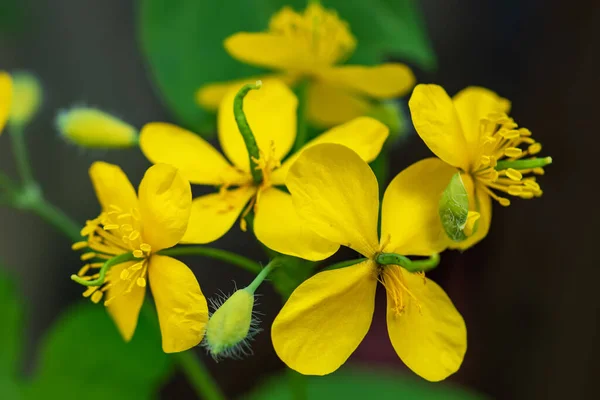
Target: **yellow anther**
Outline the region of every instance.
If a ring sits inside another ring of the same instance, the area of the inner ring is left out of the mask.
[[[80,242],[73,243],[71,247],[73,251],[74,249],[75,251],[80,250],[88,246],[88,242],[86,241],[80,241]]]
[[[104,230],[108,231],[110,230],[114,230],[119,228],[119,225],[117,224],[106,224],[108,225],[104,225]]]
[[[519,195],[521,196],[520,197],[524,199],[530,199],[534,197],[534,193],[533,192],[525,191]]]
[[[146,243],[142,243],[140,246],[140,248],[143,252],[148,253],[152,252],[151,251],[151,247],[150,245]]]
[[[119,206],[112,204],[108,207],[111,209],[118,212],[122,212],[123,211]]]
[[[540,185],[536,182],[532,180],[528,179],[527,179],[523,181],[523,184],[527,187],[536,190],[540,190]]]
[[[142,277],[140,277],[136,280],[136,284],[140,287],[146,287],[146,279]]]
[[[508,187],[508,194],[515,196],[517,196],[521,194],[523,190],[521,186],[512,185]]]
[[[140,237],[140,232],[136,230],[132,231],[128,237],[128,239],[131,241],[133,241]]]
[[[128,232],[133,231],[133,228],[131,224],[122,224],[120,228],[121,228],[121,230]]]
[[[521,156],[521,155],[523,152],[523,150],[519,148],[514,147],[510,147],[506,149],[505,148],[504,154],[505,156],[513,158]]]
[[[489,156],[483,155],[480,158],[480,164],[485,167],[485,166],[489,166],[490,162],[491,161]]]
[[[120,274],[120,279],[123,280],[127,280],[129,278],[130,274],[128,269],[126,268],[127,269],[123,269]]]
[[[91,259],[95,257],[96,257],[97,254],[94,252],[87,252],[89,253],[84,253],[80,258],[82,261],[86,261]]]
[[[545,174],[545,170],[544,169],[540,167],[541,168],[535,168],[531,171],[535,174],[538,175],[543,175]]]
[[[84,291],[82,295],[86,298],[93,294],[97,289],[97,286],[90,286]]]
[[[515,181],[520,181],[522,178],[522,174],[518,171],[512,168],[508,168],[505,172],[506,176]]]
[[[538,153],[541,151],[542,147],[541,143],[537,142],[535,142],[528,147],[528,150],[529,154],[533,155]]]
[[[514,139],[520,137],[519,131],[515,130],[507,130],[503,129],[499,131],[499,133],[503,138],[508,139]]]
[[[99,290],[96,290],[91,296],[91,300],[92,302],[97,304],[102,298],[103,296],[103,292]]]
[[[134,271],[138,271],[144,266],[144,262],[142,261],[143,262],[139,262],[128,268],[131,270]]]
[[[142,250],[137,249],[133,251],[133,256],[136,258],[144,258],[144,252],[143,254]]]
[[[520,128],[519,131],[520,135],[523,136],[531,136],[532,134],[530,130],[526,128]]]
[[[91,265],[90,264],[86,264],[82,267],[81,267],[77,274],[78,276],[82,276],[86,274],[90,268]]]
[[[118,215],[117,219],[123,220],[121,219],[127,219],[131,217],[132,215],[128,213],[125,213]]]
[[[498,201],[501,205],[506,207],[510,205],[511,204],[510,200],[506,198],[498,197]]]
[[[467,218],[463,231],[466,236],[470,236],[473,234],[476,222],[478,221],[481,216],[479,212],[469,211],[468,210]]]

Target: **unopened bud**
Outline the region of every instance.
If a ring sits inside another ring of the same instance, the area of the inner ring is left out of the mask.
[[[12,74],[12,101],[9,116],[9,123],[15,125],[25,125],[30,122],[39,109],[42,101],[42,88],[40,83],[36,76],[27,72],[17,72]]]
[[[439,203],[439,214],[443,228],[449,238],[456,242],[462,242],[477,231],[477,223],[480,217],[480,213],[473,211],[469,211],[469,204],[468,193],[459,173],[455,173],[443,193]]]
[[[57,117],[56,122],[57,127],[62,136],[68,140],[80,146],[94,148],[125,148],[134,146],[138,144],[138,133],[137,129],[123,121],[105,112],[93,108],[77,107],[66,111],[62,111]]]

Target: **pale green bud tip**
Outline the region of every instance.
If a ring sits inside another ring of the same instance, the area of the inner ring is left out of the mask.
[[[25,125],[30,121],[39,109],[42,101],[43,94],[40,82],[36,76],[27,72],[14,72],[12,75],[12,102],[9,115],[9,120],[11,124],[18,125]]]
[[[76,107],[69,110],[63,111],[59,113],[56,119],[56,126],[63,137],[72,142],[80,146],[94,148],[125,148],[134,146],[138,144],[138,133],[137,129],[123,121],[103,111],[94,108]]]
[[[443,228],[450,239],[457,242],[463,241],[476,232],[477,228],[477,223],[480,216],[479,212],[469,211],[469,203],[468,194],[462,179],[459,173],[455,173],[443,193],[439,203],[439,214]]]
[[[206,327],[206,332],[203,344],[214,359],[227,358],[240,358],[245,355],[251,354],[249,341],[252,340],[253,336],[261,330],[258,327],[258,320],[253,316],[254,296],[248,289],[242,289],[237,291],[221,304],[212,304],[216,310],[212,315],[209,320]]]

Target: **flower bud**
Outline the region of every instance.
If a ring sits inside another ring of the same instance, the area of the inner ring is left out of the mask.
[[[56,122],[57,127],[62,136],[68,140],[80,146],[94,148],[125,148],[137,145],[138,141],[138,133],[137,129],[123,121],[109,114],[97,109],[82,107],[77,107],[66,111],[62,111],[57,117]]]
[[[448,237],[455,242],[462,242],[477,231],[477,222],[480,216],[479,212],[469,211],[469,204],[468,193],[459,172],[455,173],[443,193],[439,203],[439,214],[442,225]]]
[[[42,88],[40,83],[36,76],[27,72],[16,72],[12,74],[12,101],[9,114],[9,123],[15,125],[25,125],[30,122],[39,109],[42,101]]]

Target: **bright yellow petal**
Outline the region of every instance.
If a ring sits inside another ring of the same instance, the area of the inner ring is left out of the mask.
[[[165,353],[171,353],[185,351],[199,344],[205,334],[205,327],[208,321],[208,309],[206,300],[192,271],[183,263],[173,258],[159,255],[152,255],[148,271],[150,284],[158,315],[162,339],[162,348]]]
[[[379,99],[387,99],[402,96],[407,93],[415,85],[415,78],[411,70],[407,65],[398,63],[388,63],[376,66],[370,66],[348,65],[330,68],[319,72],[319,77],[323,80],[333,85],[349,89]]]
[[[390,271],[383,274],[387,292],[387,316],[388,332],[393,346],[398,355],[407,366],[417,374],[430,381],[440,381],[457,371],[462,363],[467,345],[466,328],[464,320],[447,295],[436,283],[417,274],[411,274],[398,267],[392,266]],[[411,295],[403,291],[402,296],[404,308],[399,312],[399,290],[404,290],[393,284],[400,279],[404,281],[404,286],[410,291]],[[397,291],[392,291],[389,287],[394,287]],[[394,274],[394,278],[390,278],[390,274]]]
[[[317,81],[310,84],[308,91],[307,114],[307,118],[314,124],[321,127],[328,127],[344,123],[354,118],[365,115],[371,107],[370,103],[360,95],[351,93],[347,90],[322,82]]]
[[[111,284],[106,294],[107,310],[115,323],[121,335],[126,342],[130,341],[135,331],[137,324],[140,310],[143,303],[146,289],[135,284],[133,286],[129,280],[121,280],[120,275],[123,270],[137,263],[136,261],[116,265],[107,273],[107,280]],[[127,291],[131,286],[131,291]]]
[[[236,189],[228,190],[222,193],[215,193],[202,196],[193,200],[188,228],[181,242],[203,244],[217,240],[229,231],[248,202],[256,192],[255,187],[244,187]]]
[[[440,199],[452,176],[458,171],[453,167],[436,158],[428,158],[411,165],[396,176],[385,191],[382,208],[382,217],[381,242],[386,244],[384,251],[397,253],[405,255],[430,255],[441,252],[449,245],[449,241],[443,229],[438,211]]]
[[[127,211],[137,207],[138,203],[136,192],[129,180],[121,168],[115,165],[103,162],[94,162],[89,169],[89,174],[97,196],[103,210],[108,210],[111,205],[119,207],[124,211]]]
[[[469,195],[469,211],[476,211],[480,213],[480,217],[477,223],[477,231],[465,241],[461,242],[450,242],[450,248],[464,250],[468,249],[480,241],[487,236],[491,224],[492,212],[492,201],[490,196],[479,186],[474,187],[472,180],[468,175],[464,174],[462,176]]]
[[[454,105],[463,129],[463,133],[472,155],[479,150],[480,132],[480,121],[491,113],[509,113],[511,105],[510,101],[499,96],[495,93],[487,89],[480,87],[467,87],[455,95],[452,100]]]
[[[360,117],[341,125],[333,128],[324,133],[308,143],[284,162],[281,167],[273,172],[271,179],[274,184],[284,184],[288,170],[304,150],[321,143],[334,143],[343,145],[353,150],[367,163],[373,161],[378,155],[389,133],[389,128],[385,125],[377,120],[369,117]]]
[[[324,375],[335,371],[348,359],[363,339],[369,329],[374,311],[375,293],[377,285],[376,268],[372,261],[366,261],[353,266],[319,273],[302,283],[292,294],[273,323],[271,335],[276,353],[287,366],[305,375]]]
[[[261,192],[255,212],[254,227],[254,232],[259,241],[269,248],[277,252],[302,258],[313,261],[322,260],[329,257],[337,251],[340,245],[323,238],[306,227],[297,215],[292,203],[292,199],[290,195],[275,188],[271,188]]]
[[[250,91],[244,99],[244,111],[259,148],[265,157],[281,160],[288,153],[294,142],[296,135],[296,111],[298,102],[294,94],[283,82],[276,80],[264,81],[261,89]],[[249,171],[249,157],[242,137],[238,129],[233,112],[233,102],[238,90],[233,90],[227,94],[220,106],[218,118],[219,132],[219,140],[224,152],[233,163],[244,171]]]
[[[2,131],[8,118],[10,110],[12,97],[12,81],[10,76],[7,72],[0,71],[0,134]]]
[[[140,147],[147,158],[154,164],[162,163],[174,165],[191,183],[208,185],[241,184],[248,180],[249,176],[242,173],[229,164],[225,158],[211,145],[199,136],[182,128],[166,123],[149,123],[143,127],[140,137]]]
[[[343,145],[326,143],[306,149],[290,169],[286,181],[287,186],[291,193],[296,211],[307,227],[332,242],[350,247],[367,257],[372,257],[378,250],[377,230],[379,206],[378,185],[376,178],[369,166],[353,151]]]
[[[192,201],[190,184],[175,167],[165,164],[156,164],[148,169],[140,184],[139,191],[139,206],[143,227],[142,237],[145,242],[151,245],[153,252],[166,248],[172,247],[180,241],[186,231],[190,214]]]
[[[409,106],[414,126],[417,132],[432,152],[450,165],[468,170],[470,165],[469,153],[460,122],[452,101],[443,88],[437,85],[429,85],[419,84],[415,88],[409,101]]]

